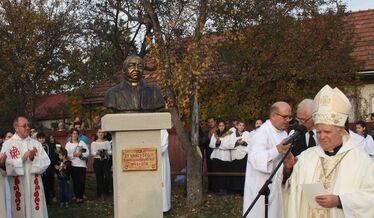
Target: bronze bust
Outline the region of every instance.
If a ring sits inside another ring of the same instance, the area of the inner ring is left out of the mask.
[[[114,109],[118,111],[154,111],[158,109],[163,108],[165,104],[163,96],[161,94],[160,89],[144,82],[143,78],[142,80],[144,69],[144,63],[143,59],[136,55],[131,55],[125,59],[123,66],[124,81],[113,87],[107,90],[104,96],[104,106]]]

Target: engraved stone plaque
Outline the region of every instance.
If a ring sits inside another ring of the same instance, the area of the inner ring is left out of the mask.
[[[123,149],[122,152],[122,171],[152,171],[157,170],[157,148],[152,148],[146,147],[148,148],[135,148]]]

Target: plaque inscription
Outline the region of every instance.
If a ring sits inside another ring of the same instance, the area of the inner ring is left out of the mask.
[[[157,170],[157,148],[150,148],[146,147],[148,148],[137,148],[123,149],[122,152],[122,170],[125,171],[152,171]]]

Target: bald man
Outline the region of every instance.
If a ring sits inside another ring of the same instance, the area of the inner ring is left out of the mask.
[[[39,142],[29,136],[30,130],[30,126],[26,117],[17,117],[13,124],[15,130],[15,134],[3,144],[1,151],[2,154],[6,155],[5,163],[6,171],[11,188],[11,212],[13,218],[48,218],[47,208],[45,199],[41,174],[47,169],[50,164],[50,159]]]
[[[292,118],[292,111],[290,106],[288,103],[280,101],[273,104],[270,109],[269,119],[254,133],[253,138],[248,148],[249,152],[246,170],[246,175],[244,193],[243,215],[255,198],[260,189],[276,166],[281,160],[283,152],[284,153],[290,148],[290,144],[286,145],[282,145],[282,140],[288,136],[287,131],[286,131]],[[280,193],[272,189],[272,185],[270,185],[271,194],[270,196],[268,217],[281,218],[281,203],[278,199]],[[265,217],[264,197],[262,195],[247,217]]]

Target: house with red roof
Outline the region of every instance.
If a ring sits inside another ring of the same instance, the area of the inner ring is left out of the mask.
[[[352,54],[353,58],[358,61],[360,67],[358,72],[363,82],[360,88],[361,101],[358,105],[359,113],[363,115],[367,115],[374,112],[374,9],[347,13],[347,21],[352,22],[356,35],[356,48]],[[42,96],[38,98],[36,113],[37,120],[41,121],[45,123],[49,120],[55,120],[69,118],[69,114],[65,112],[57,112],[61,109],[58,109],[59,104],[67,104],[68,95],[52,95],[50,96]],[[85,92],[85,96],[82,102],[84,106],[93,108],[102,106],[104,93],[108,89],[116,84],[123,79],[123,75],[120,73],[106,80],[105,80],[90,90]],[[152,67],[153,64],[149,61],[145,60],[146,68],[150,67],[144,74],[144,80],[148,83],[157,86],[157,80],[156,73]],[[215,35],[217,36],[209,38],[209,43],[213,43],[225,36]],[[351,117],[353,120],[356,119],[357,112],[357,108],[355,108]],[[210,71],[215,71],[215,69],[210,69]]]
[[[361,109],[360,114],[365,115],[368,117],[370,113],[374,113],[374,9],[369,10],[353,12],[348,15],[348,20],[354,24],[355,32],[357,34],[356,43],[356,48],[352,54],[353,57],[358,61],[360,65],[359,74],[363,83],[360,87],[360,95],[361,101],[359,105],[360,109]]]
[[[53,95],[49,95],[39,96],[36,100],[36,110],[35,117],[39,124],[48,129],[54,129],[54,125],[58,123],[59,121],[63,121],[69,118],[70,118],[69,111],[68,103],[69,97],[67,94],[55,94]]]

